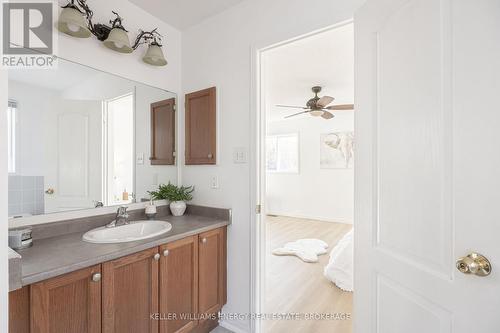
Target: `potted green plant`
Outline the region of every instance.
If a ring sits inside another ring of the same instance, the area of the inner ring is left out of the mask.
[[[194,186],[178,186],[174,185],[169,182],[167,185],[163,184],[159,184],[158,190],[148,192],[153,200],[168,200],[170,204],[170,208],[172,215],[177,216],[183,215],[186,209],[186,201],[192,200],[192,194],[194,190]]]

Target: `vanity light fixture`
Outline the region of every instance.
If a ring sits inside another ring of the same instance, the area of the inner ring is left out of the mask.
[[[107,37],[103,42],[105,46],[115,51],[122,53],[132,53],[134,49],[130,45],[130,43],[127,32],[129,32],[123,27],[122,23],[122,19],[116,12],[112,12],[117,16],[113,21],[110,21],[112,27]]]
[[[154,66],[165,66],[167,62],[161,49],[161,37],[156,28],[150,32],[141,30],[135,41],[131,47],[127,31],[122,24],[123,19],[115,11],[116,18],[110,21],[111,26],[103,24],[95,24],[92,22],[93,12],[87,4],[86,0],[71,0],[68,4],[62,8],[57,26],[60,31],[71,36],[81,38],[87,38],[93,35],[99,40],[108,48],[121,53],[132,53],[139,45],[148,44],[148,48],[143,60],[144,62]]]

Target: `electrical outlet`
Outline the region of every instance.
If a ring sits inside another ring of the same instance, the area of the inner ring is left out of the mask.
[[[245,147],[237,147],[233,148],[233,163],[238,164],[243,164],[247,162],[247,152]]]
[[[219,183],[218,176],[212,176],[211,181],[211,188],[214,189],[218,189],[219,187]]]

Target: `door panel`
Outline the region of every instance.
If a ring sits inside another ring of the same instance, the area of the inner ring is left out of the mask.
[[[127,333],[146,332],[158,333],[158,321],[150,318],[151,315],[158,313],[158,261],[153,258],[158,252],[158,248],[154,248],[111,261],[103,264],[103,333]]]
[[[160,322],[160,333],[172,333],[187,332],[197,325],[196,317],[198,310],[198,236],[193,236],[170,243],[160,247],[160,253],[162,257],[160,264],[160,296],[159,303],[160,313],[165,314],[174,315],[173,320],[164,320]]]
[[[451,171],[450,164],[451,150],[449,136],[451,126],[449,85],[441,84],[450,82],[450,34],[448,13],[450,9],[449,1],[424,0],[406,2],[391,12],[377,28],[373,38],[377,50],[374,83],[377,89],[374,131],[374,146],[376,153],[374,184],[378,203],[376,214],[376,240],[378,248],[410,265],[418,265],[446,278],[450,277],[451,244],[452,230],[451,225],[450,184]],[[419,175],[417,179],[411,175]]]
[[[31,333],[96,333],[101,332],[101,282],[92,280],[93,274],[100,273],[101,265],[96,266],[81,270],[31,285]]]
[[[463,333],[472,330],[480,332],[494,332],[500,323],[493,309],[499,308],[500,279],[495,271],[488,277],[461,274],[455,267],[455,260],[473,251],[480,252],[492,261],[493,266],[500,265],[500,251],[492,235],[500,234],[499,213],[495,206],[500,200],[499,192],[493,189],[500,185],[500,157],[497,153],[500,136],[497,126],[500,116],[495,112],[500,73],[500,47],[497,42],[500,38],[500,3],[492,0],[474,4],[468,1],[434,0],[370,0],[355,14],[356,114],[357,148],[356,152],[355,287],[354,331],[361,333],[377,332],[386,333],[448,332]]]
[[[225,301],[225,237],[225,228],[220,228],[199,235],[199,314],[208,314],[217,313],[222,307]]]

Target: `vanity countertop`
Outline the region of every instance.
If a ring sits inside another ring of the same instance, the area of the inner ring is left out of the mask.
[[[35,240],[32,247],[18,251],[22,258],[21,263],[22,268],[21,281],[23,286],[31,284],[80,269],[108,261],[183,238],[228,225],[230,221],[222,219],[197,215],[188,214],[178,217],[169,215],[158,219],[167,221],[172,224],[172,228],[168,233],[146,240],[125,243],[103,244],[88,243],[82,240],[83,232],[79,232]]]

